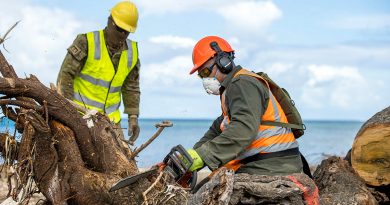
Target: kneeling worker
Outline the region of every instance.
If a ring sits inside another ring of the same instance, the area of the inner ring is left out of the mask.
[[[283,124],[288,124],[286,116],[280,105],[270,90],[268,83],[262,77],[239,66],[234,64],[234,51],[227,41],[217,36],[209,36],[200,40],[194,47],[192,57],[194,66],[189,74],[197,72],[207,93],[219,96],[221,100],[222,115],[216,119],[200,141],[195,144],[192,149],[188,150],[194,162],[190,169],[192,171],[208,166],[211,170],[215,170],[223,166],[232,169],[237,173],[245,173],[261,175],[288,175],[294,173],[302,173],[303,169],[298,144],[291,129],[285,126],[275,126],[275,122]]]

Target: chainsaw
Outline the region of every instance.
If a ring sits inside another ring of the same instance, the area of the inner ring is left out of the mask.
[[[179,144],[171,149],[171,151],[166,156],[162,162],[155,165],[150,169],[146,171],[130,176],[119,181],[110,188],[109,192],[115,191],[122,188],[129,186],[137,181],[142,178],[149,177],[147,176],[158,174],[162,172],[168,173],[175,181],[177,183],[184,188],[190,188],[191,191],[194,188],[197,181],[197,171],[191,172],[190,173],[189,169],[193,163],[193,161],[191,157],[188,153],[183,147],[183,146]]]

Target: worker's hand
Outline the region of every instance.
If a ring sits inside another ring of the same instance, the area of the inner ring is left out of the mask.
[[[129,142],[132,146],[138,137],[140,132],[140,128],[138,124],[138,116],[136,115],[129,115],[128,120],[128,132]]]
[[[194,149],[188,149],[187,151],[193,160],[193,163],[190,168],[189,171],[194,172],[192,171],[198,170],[204,167],[204,163],[200,156],[199,155]]]

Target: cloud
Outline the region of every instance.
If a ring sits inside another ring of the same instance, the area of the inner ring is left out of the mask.
[[[173,49],[184,48],[193,48],[193,47],[196,43],[196,41],[194,39],[186,37],[175,36],[171,35],[161,35],[163,36],[158,36],[152,37],[148,40],[153,43],[162,45],[167,46]]]
[[[366,68],[387,69],[390,65],[388,56],[390,56],[390,47],[385,44],[381,45],[342,45],[320,46],[310,46],[312,47],[298,46],[272,47],[254,52],[253,56],[250,57],[252,60],[249,65],[257,66],[277,62],[301,64],[317,64],[340,65],[352,65]]]
[[[220,15],[224,17],[230,28],[234,27],[238,31],[242,32],[242,30],[247,31],[258,32],[262,32],[268,27],[276,20],[282,17],[282,11],[271,1],[237,1],[231,4],[226,4],[217,10]]]
[[[141,77],[146,87],[153,89],[164,90],[168,90],[173,87],[177,90],[181,89],[185,89],[189,86],[194,84],[199,80],[194,76],[188,75],[192,65],[191,55],[186,55],[184,56],[175,56],[163,62],[158,62],[146,64],[142,66],[142,75]],[[158,85],[158,87],[155,86]]]
[[[159,117],[164,118],[168,117],[185,118],[212,118],[220,115],[219,97],[207,95],[202,86],[201,80],[195,75],[188,75],[192,65],[192,61],[190,55],[178,55],[172,57],[165,61],[143,64],[141,72],[141,90],[142,94],[141,107],[144,112],[141,116],[146,117]]]
[[[143,15],[157,15],[169,13],[177,13],[182,12],[193,11],[199,9],[204,9],[215,8],[224,4],[225,3],[230,1],[228,0],[216,0],[212,1],[206,0],[188,1],[178,0],[158,0],[160,1],[152,0],[136,0],[135,2],[137,6],[138,6],[144,11],[140,14]]]
[[[369,91],[371,87],[367,81],[356,67],[321,65],[312,64],[305,68],[308,74],[308,80],[302,85],[304,86],[303,100],[307,105],[318,108],[328,106],[332,106],[345,109],[355,108],[355,105],[363,103],[370,103],[367,101],[371,100],[371,94]]]
[[[377,14],[377,15],[355,16],[345,18],[334,22],[332,22],[328,23],[334,27],[343,29],[360,30],[379,30],[384,29],[389,30],[390,28],[390,15],[386,14]]]
[[[353,81],[364,81],[364,80],[363,76],[359,73],[358,69],[354,67],[334,67],[327,65],[310,65],[306,68],[311,76],[311,78],[307,83],[307,85],[311,87],[315,87],[324,83],[330,82],[339,79],[337,78],[345,79]]]
[[[30,5],[27,1],[22,4],[3,4],[3,9],[8,10],[7,15],[2,16],[0,23],[0,29],[8,28],[14,22],[21,20],[17,27],[11,32],[9,40],[5,42],[5,46],[10,53],[4,53],[11,64],[13,64],[16,71],[20,77],[30,74],[36,75],[43,83],[55,82],[59,70],[63,59],[66,53],[66,48],[71,44],[77,33],[81,28],[91,26],[91,24],[76,19],[72,13],[58,8],[49,8],[41,6],[36,6]]]
[[[266,73],[271,76],[276,76],[281,75],[288,72],[292,69],[293,69],[295,65],[292,63],[286,63],[276,62],[266,66],[262,71]]]
[[[244,0],[239,1],[227,0],[216,0],[212,1],[206,0],[191,1],[173,0],[164,0],[160,1],[150,0],[140,0],[135,3],[140,6],[143,15],[160,15],[168,13],[191,13],[191,15],[195,15],[200,12],[205,11],[218,14],[226,21],[225,23],[229,30],[234,27],[236,31],[262,32],[276,20],[282,17],[282,11],[271,1],[266,1]]]
[[[369,117],[369,113],[374,113],[379,109],[388,106],[390,95],[386,90],[390,85],[390,63],[387,56],[390,56],[390,48],[385,45],[375,46],[370,45],[366,46],[352,45],[354,46],[336,45],[335,46],[313,47],[286,47],[270,48],[262,50],[250,57],[252,60],[247,67],[257,71],[265,71],[275,81],[282,87],[286,88],[292,97],[305,119],[319,119],[318,115],[323,119],[365,119]]]

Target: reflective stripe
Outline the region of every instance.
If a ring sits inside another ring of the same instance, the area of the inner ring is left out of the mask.
[[[237,160],[241,160],[248,157],[252,156],[259,153],[265,152],[269,153],[270,152],[276,152],[294,148],[298,147],[298,145],[297,141],[293,141],[293,142],[284,143],[274,144],[267,146],[265,146],[254,149],[247,150],[239,155],[236,159]]]
[[[106,113],[110,114],[114,112],[119,109],[120,105],[121,102],[118,103],[113,105],[112,105],[109,107],[105,109]]]
[[[117,86],[119,87],[110,87],[109,93],[111,93],[120,92],[121,90],[121,86]]]
[[[119,103],[112,105],[109,107],[105,109],[104,108],[104,104],[98,102],[90,99],[84,96],[80,96],[82,95],[78,93],[74,93],[74,98],[78,101],[82,103],[84,103],[89,106],[90,106],[103,110],[105,110],[105,113],[110,114],[120,108],[121,100]]]
[[[256,140],[258,140],[262,138],[266,138],[278,135],[280,135],[292,133],[291,129],[290,128],[280,127],[272,127],[274,128],[264,130],[259,132],[255,139]]]
[[[292,141],[292,142],[276,144],[273,144],[269,146],[261,147],[258,149],[258,153],[265,152],[275,152],[289,149],[298,147],[298,142],[296,141]]]
[[[116,87],[112,87],[111,88],[110,86],[110,82],[108,81],[103,80],[94,78],[88,75],[81,73],[80,72],[79,77],[88,82],[95,85],[104,87],[108,89],[110,87],[109,94],[110,93],[113,93],[121,91],[121,86]]]
[[[99,109],[104,110],[104,104],[98,102],[90,99],[84,96],[80,96],[82,95],[78,93],[74,93],[74,98],[78,101],[86,104],[86,105],[94,107]]]
[[[110,81],[100,80],[102,79],[97,79],[85,74],[81,73],[79,75],[80,79],[81,77],[84,81],[85,80],[92,84],[100,86],[107,88],[109,88],[110,84]]]
[[[100,39],[100,35],[99,31],[95,31],[93,32],[94,36],[94,45],[95,43],[94,58],[95,60],[99,60],[101,57],[101,48]]]
[[[132,64],[133,58],[133,52],[132,41],[128,39],[126,39],[127,47],[128,47],[127,56],[127,67],[129,67],[130,68]]]
[[[273,107],[274,113],[274,117],[276,122],[280,122],[280,117],[278,108],[276,102],[276,100],[270,89],[269,88],[269,92],[271,100]]]

